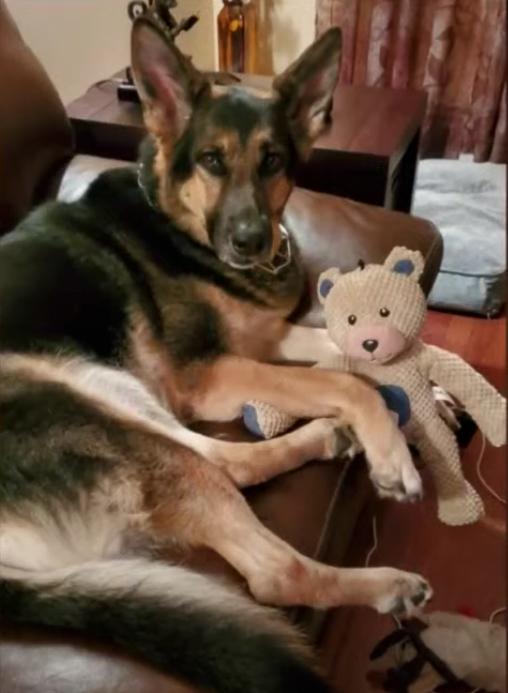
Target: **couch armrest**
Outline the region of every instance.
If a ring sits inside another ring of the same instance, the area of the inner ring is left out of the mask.
[[[0,0],[0,199],[0,235],[14,227],[33,207],[50,193],[50,187],[55,182],[57,172],[72,155],[73,143],[71,127],[56,91],[38,60],[23,40],[9,13],[4,0]]]
[[[284,221],[297,240],[307,272],[309,290],[307,294],[308,298],[299,308],[293,319],[308,325],[318,326],[322,324],[322,311],[315,291],[318,275],[324,270],[334,265],[345,271],[355,268],[359,261],[382,263],[394,245],[403,245],[411,249],[420,250],[425,259],[425,269],[420,282],[427,295],[430,291],[440,268],[443,250],[443,243],[440,233],[432,223],[420,218],[338,197],[297,188],[292,194],[286,209]]]

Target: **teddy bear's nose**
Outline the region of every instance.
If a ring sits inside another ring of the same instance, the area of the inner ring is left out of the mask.
[[[373,353],[376,349],[378,347],[379,343],[377,340],[373,339],[368,339],[364,341],[363,341],[362,345],[364,349],[370,353]]]

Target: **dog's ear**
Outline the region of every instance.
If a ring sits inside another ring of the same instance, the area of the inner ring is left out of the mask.
[[[143,16],[135,20],[131,36],[131,61],[134,80],[144,108],[145,120],[148,130],[159,137],[170,138],[174,141],[183,133],[190,117],[194,103],[210,86],[204,75],[193,66],[190,60],[181,53],[170,38],[150,19]]]
[[[283,102],[286,109],[294,140],[300,154],[304,158],[309,155],[313,141],[324,131],[331,121],[331,111],[333,103],[333,94],[339,75],[341,55],[341,30],[337,27],[332,27],[318,39],[283,73],[274,80],[273,89]]]

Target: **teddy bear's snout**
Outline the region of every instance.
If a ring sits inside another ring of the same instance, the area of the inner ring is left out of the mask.
[[[372,353],[378,348],[379,344],[378,340],[372,339],[367,339],[362,342],[362,346],[367,352]]]
[[[347,330],[345,342],[342,343],[341,347],[345,353],[351,357],[363,360],[374,361],[381,363],[393,358],[401,352],[405,347],[405,339],[402,333],[393,325],[368,322],[354,325]]]

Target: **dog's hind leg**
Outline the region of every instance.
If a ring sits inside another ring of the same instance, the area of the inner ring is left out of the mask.
[[[417,575],[388,568],[356,569],[341,569],[321,564],[302,555],[263,526],[255,516],[243,497],[226,475],[188,450],[172,456],[168,467],[161,458],[154,468],[148,489],[152,510],[149,522],[155,541],[176,538],[193,546],[205,546],[218,552],[245,578],[254,597],[261,602],[278,606],[297,605],[325,608],[348,604],[370,606],[381,612],[409,613],[426,602],[432,592],[424,579]],[[165,454],[161,446],[157,452],[153,449],[149,452],[150,459]]]

